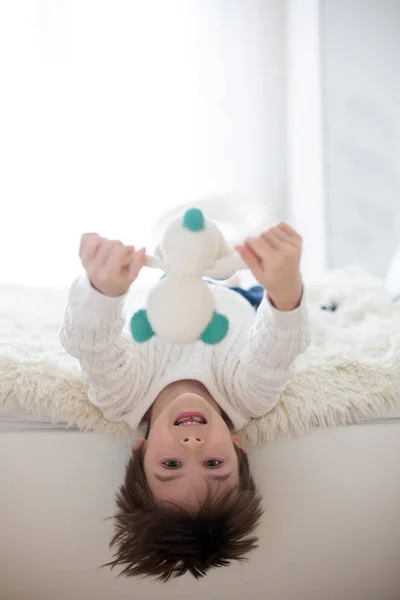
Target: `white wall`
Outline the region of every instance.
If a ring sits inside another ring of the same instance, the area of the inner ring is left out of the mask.
[[[400,464],[400,422],[393,423],[368,425],[316,432],[305,438],[279,442],[252,453],[253,471],[262,491],[267,510],[260,531],[260,547],[246,565],[217,570],[198,583],[189,576],[167,584],[138,580],[116,579],[115,574],[97,567],[108,559],[107,541],[110,533],[110,523],[102,520],[113,513],[113,497],[122,476],[129,449],[97,434],[70,432],[21,432],[0,434],[0,600],[111,600],[171,600],[186,597],[196,600],[212,599],[255,600],[394,600],[400,596]]]
[[[324,139],[326,216],[329,265],[335,267],[356,263],[368,268],[373,274],[384,275],[389,260],[400,240],[400,59],[400,3],[396,0],[321,0],[321,63],[324,119],[323,123]]]

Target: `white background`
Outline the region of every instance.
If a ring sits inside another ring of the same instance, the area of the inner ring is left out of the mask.
[[[0,6],[0,281],[37,285],[68,285],[80,269],[76,251],[82,231],[95,231],[139,245],[149,243],[152,223],[168,208],[207,197],[233,197],[244,206],[253,201],[267,207],[273,220],[287,218],[305,237],[303,270],[315,278],[327,267],[358,263],[380,276],[399,243],[400,140],[399,111],[400,8],[397,0],[285,0],[114,0],[5,0]]]
[[[284,4],[276,1],[208,0],[81,0],[7,0],[0,4],[0,74],[1,78],[0,119],[0,193],[2,212],[0,227],[0,281],[38,285],[68,284],[78,272],[77,248],[81,232],[94,231],[138,245],[147,244],[152,221],[171,206],[209,196],[228,195],[246,201],[267,203],[275,217],[282,217],[285,199]]]

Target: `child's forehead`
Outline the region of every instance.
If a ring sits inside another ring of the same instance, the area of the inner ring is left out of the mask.
[[[239,484],[237,470],[230,478],[224,481],[214,480],[208,480],[201,476],[195,475],[184,477],[171,481],[163,483],[159,482],[150,478],[148,481],[155,498],[158,503],[175,503],[181,508],[185,508],[192,511],[198,511],[208,497],[212,496],[213,502],[218,503],[220,498],[224,497],[227,491],[237,488]]]

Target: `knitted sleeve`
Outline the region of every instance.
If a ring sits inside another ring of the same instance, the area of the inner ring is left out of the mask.
[[[249,418],[262,416],[268,412],[276,405],[283,390],[292,376],[294,371],[293,364],[298,355],[306,350],[310,342],[308,315],[304,293],[299,307],[292,311],[282,312],[275,309],[265,296],[258,310],[254,324],[248,335],[247,342],[240,352],[234,373],[231,389],[234,397],[234,402],[244,415]]]
[[[84,276],[75,281],[71,288],[63,326],[60,335],[60,341],[68,353],[79,360],[83,373],[89,384],[89,400],[102,411],[105,417],[113,422],[119,420],[131,409],[141,384],[142,376],[137,347],[128,336],[123,333],[125,318],[123,311],[125,296],[116,298],[108,297],[96,291],[91,285],[87,277]]]

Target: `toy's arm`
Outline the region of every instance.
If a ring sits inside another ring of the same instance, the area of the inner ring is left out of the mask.
[[[231,253],[231,254],[220,259],[216,261],[214,265],[206,271],[205,276],[213,279],[220,280],[228,279],[230,277],[239,270],[246,269],[249,267],[246,264],[242,259],[239,254],[235,253]]]
[[[145,261],[145,266],[152,268],[162,269],[161,270],[166,273],[168,269],[166,264],[164,260],[163,259],[159,257],[146,254]]]

